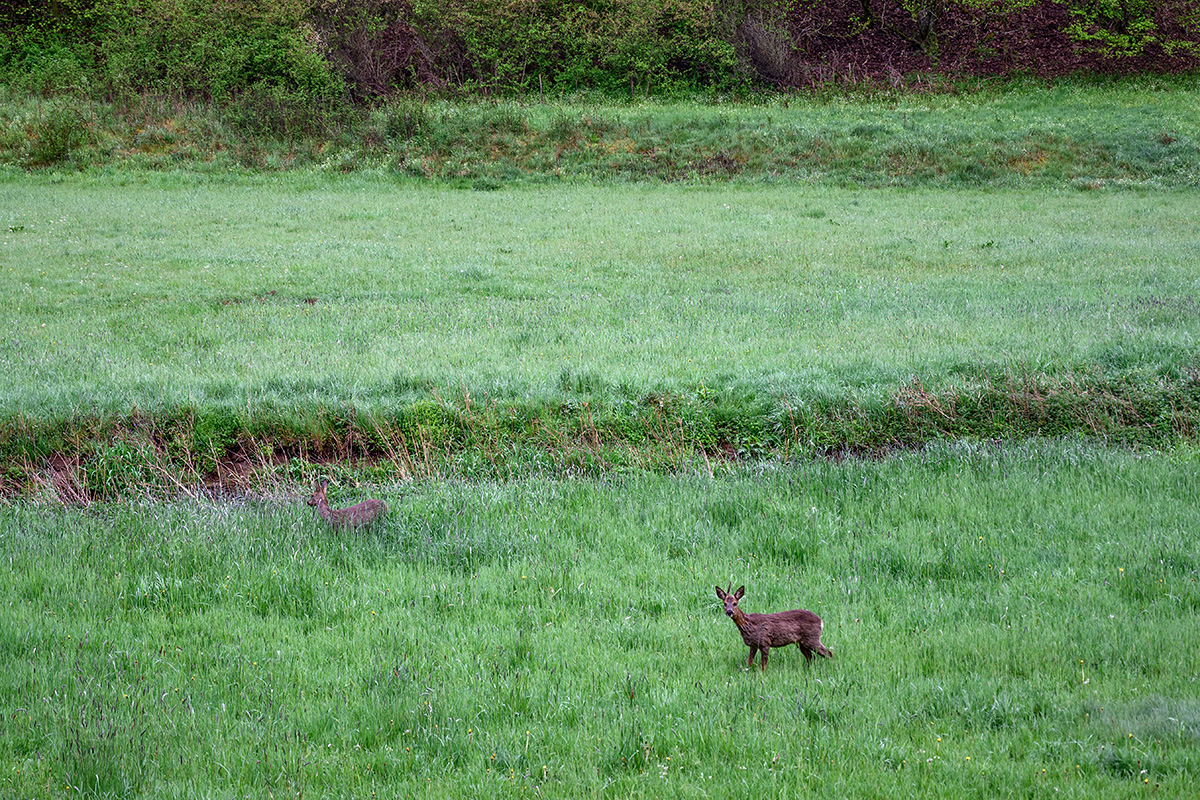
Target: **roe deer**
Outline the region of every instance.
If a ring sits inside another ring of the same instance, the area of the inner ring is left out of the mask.
[[[794,610],[763,614],[747,614],[739,608],[738,603],[744,595],[745,587],[741,586],[734,592],[723,590],[719,585],[715,587],[718,598],[723,601],[725,614],[733,620],[740,632],[744,642],[750,649],[748,668],[753,668],[756,653],[761,651],[760,669],[765,671],[770,647],[780,647],[795,643],[803,653],[807,662],[811,662],[813,652],[827,658],[833,658],[833,653],[819,641],[824,624],[818,615],[806,610]]]
[[[335,527],[361,527],[371,524],[387,512],[386,502],[379,499],[369,499],[349,507],[338,509],[331,508],[326,497],[328,478],[323,478],[317,485],[313,494],[306,503],[310,506],[315,506],[321,518]]]

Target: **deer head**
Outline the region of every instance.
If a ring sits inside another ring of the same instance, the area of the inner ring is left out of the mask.
[[[725,614],[732,618],[738,608],[738,603],[745,593],[745,586],[741,586],[734,592],[729,591],[729,589],[724,590],[718,585],[715,587],[718,598],[723,601]],[[731,581],[728,587],[732,587]]]
[[[324,478],[315,486],[313,495],[307,500],[307,505],[312,506],[317,506],[322,501],[326,500],[326,492],[328,484],[328,479]]]

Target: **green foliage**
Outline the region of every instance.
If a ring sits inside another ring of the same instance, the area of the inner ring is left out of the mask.
[[[0,32],[0,73],[12,89],[44,96],[85,94],[95,83],[95,68],[87,62],[87,54],[67,45],[62,39],[52,38],[14,37],[5,42],[6,34]]]
[[[18,0],[0,4],[0,83],[6,83],[21,90],[45,95],[80,92],[91,88],[95,73],[94,57],[85,44],[105,18],[94,0],[58,0],[50,4],[39,0]]]
[[[55,158],[78,166],[187,167],[204,172],[249,168],[273,171],[317,167],[328,172],[372,171],[493,188],[515,183],[556,183],[565,180],[700,182],[797,180],[850,186],[1043,186],[1193,185],[1200,174],[1200,151],[1191,145],[1196,93],[1186,78],[1093,83],[1068,79],[1052,85],[984,85],[969,91],[912,97],[883,93],[799,103],[763,97],[758,101],[599,102],[586,97],[574,102],[478,101],[397,96],[368,109],[338,101],[304,103],[282,88],[259,85],[215,106],[200,100],[160,95],[125,96],[116,102],[93,102],[80,97],[44,100],[16,92],[0,93],[0,162],[33,167],[28,155],[42,120],[65,109],[80,120],[68,153],[60,147]]]
[[[1141,55],[1149,45],[1158,44],[1170,50],[1180,46],[1195,47],[1196,42],[1170,41],[1164,37],[1159,29],[1157,15],[1169,5],[1165,0],[1069,0],[1068,5],[1072,21],[1066,31],[1071,38],[1109,57],[1133,57]]]
[[[382,104],[372,112],[372,119],[384,140],[388,142],[404,142],[421,141],[435,130],[436,125],[432,114],[424,103],[406,96],[400,96]]]
[[[85,120],[76,106],[59,101],[40,106],[24,123],[24,141],[19,141],[13,149],[23,166],[34,168],[59,166],[70,160],[73,153],[86,144],[89,138]],[[19,136],[23,132],[18,129],[13,131]]]
[[[812,4],[793,0],[605,0],[593,3],[546,0],[238,0],[214,4],[191,0],[66,0],[50,4],[23,3],[0,13],[0,80],[28,92],[119,96],[144,92],[232,101],[244,130],[293,133],[298,117],[320,115],[349,94],[360,100],[393,96],[398,91],[462,90],[487,96],[595,91],[634,99],[702,90],[744,95],[756,81],[788,85],[806,67],[795,60],[796,46],[825,34]],[[1070,29],[1061,32],[1112,60],[1141,54],[1152,45],[1171,55],[1194,50],[1198,30],[1195,8],[1161,0],[1072,0]],[[1044,0],[885,0],[880,7],[866,1],[848,18],[852,37],[865,28],[883,26],[886,34],[921,50],[937,63],[943,29],[956,24],[954,40],[975,41],[984,49],[992,47],[989,26]],[[284,119],[283,106],[293,106],[292,119]],[[971,53],[954,54],[966,64]]]
[[[68,39],[87,32],[103,19],[102,5],[106,0],[55,0],[51,3],[40,0],[9,0],[0,9],[0,30],[11,33],[30,32],[38,34],[49,39]]]
[[[105,0],[106,24],[98,34],[96,45],[104,56],[104,78],[114,88],[200,94],[224,99],[261,86],[272,92],[282,92],[297,102],[318,103],[340,95],[342,82],[325,59],[307,18],[308,5],[300,0],[272,0],[268,3],[235,1],[215,4],[190,0]]]
[[[91,456],[87,461],[84,469],[85,477],[83,483],[89,497],[99,500],[130,499],[156,485],[157,481],[152,466],[157,460],[151,444],[140,437],[140,432],[131,437],[122,437],[109,441],[96,443]]]
[[[176,430],[181,433],[178,452],[172,454],[176,461],[185,461],[194,464],[194,469],[202,475],[213,472],[226,461],[240,439],[249,433],[247,423],[227,408],[210,407],[205,409],[188,410],[174,421],[162,425],[167,431]]]
[[[451,32],[461,45],[463,62],[469,66],[469,83],[482,90],[529,92],[542,90],[569,91],[594,87],[609,92],[628,91],[631,86],[637,93],[712,86],[728,87],[736,83],[736,57],[730,44],[722,38],[718,12],[710,0],[617,0],[596,4],[582,4],[560,0],[421,0],[412,4],[412,18],[418,30],[432,30],[435,24]]]
[[[341,78],[333,72],[308,21],[309,4],[304,0],[275,0],[265,3],[236,1],[216,4],[182,0],[73,0],[17,14],[0,41],[0,69],[17,85],[36,90],[58,92],[95,85],[110,92],[157,91],[173,94],[200,94],[224,99],[261,84],[288,93],[294,101],[312,103],[341,95]]]

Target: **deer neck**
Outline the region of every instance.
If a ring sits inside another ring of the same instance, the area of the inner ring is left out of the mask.
[[[739,629],[744,631],[749,624],[749,620],[745,612],[744,613],[740,607],[735,607],[731,618]]]

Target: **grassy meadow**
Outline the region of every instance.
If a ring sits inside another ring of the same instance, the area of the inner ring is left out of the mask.
[[[602,480],[525,479],[501,484],[429,481],[383,492],[393,511],[381,526],[365,532],[333,532],[291,496],[249,503],[108,505],[88,511],[25,507],[0,509],[0,653],[3,657],[0,791],[14,797],[443,796],[499,797],[809,795],[860,797],[1190,797],[1200,771],[1200,725],[1197,554],[1199,460],[1192,450],[1143,457],[1082,442],[1032,442],[1001,447],[955,443],[877,461],[815,462],[720,475],[634,473]],[[796,648],[775,649],[765,673],[745,671],[747,649],[715,599],[714,583],[748,586],[743,608],[764,612],[802,605],[820,612],[834,660],[806,664]],[[341,486],[343,503],[361,493]]]
[[[170,488],[162,472],[205,474],[231,449],[265,462],[306,449],[330,459],[365,454],[388,467],[386,477],[527,474],[549,458],[557,469],[677,464],[694,442],[710,456],[872,450],[940,438],[1083,434],[1156,447],[1194,434],[1200,282],[1195,266],[1200,206],[1193,191],[840,190],[826,187],[585,185],[479,192],[403,184],[368,175],[336,179],[308,174],[226,181],[173,174],[21,178],[0,183],[0,244],[8,258],[0,276],[8,335],[1,339],[0,414],[10,487],[37,487],[39,464],[57,452],[93,464],[90,492],[109,498],[109,475],[126,469]],[[152,470],[127,463],[139,453],[158,459]]]
[[[241,140],[181,101],[147,100],[139,129],[99,108],[47,169],[29,160],[67,106],[0,99],[0,323],[0,797],[797,797],[1190,797],[1200,782],[1200,556],[1200,280],[1194,89],[1141,82],[905,97],[783,99],[769,104],[572,106],[567,113],[532,103],[379,107],[359,140]],[[774,649],[766,673],[745,670],[747,650],[712,590],[733,581],[750,613],[805,607],[820,613],[834,658],[806,665],[796,648]],[[302,500],[324,474],[335,506],[382,496],[391,512],[373,529],[328,529]]]
[[[0,182],[0,244],[7,257],[0,290],[8,299],[0,410],[44,414],[180,404],[350,402],[366,407],[430,391],[541,402],[574,382],[591,390],[673,391],[740,384],[811,396],[883,395],[919,378],[931,388],[987,372],[1145,369],[1164,372],[1195,360],[1200,313],[1200,203],[1195,192],[849,191],[806,187],[569,186],[484,193],[394,185],[385,180],[288,177],[229,184],[174,176],[126,182],[115,178]]]

